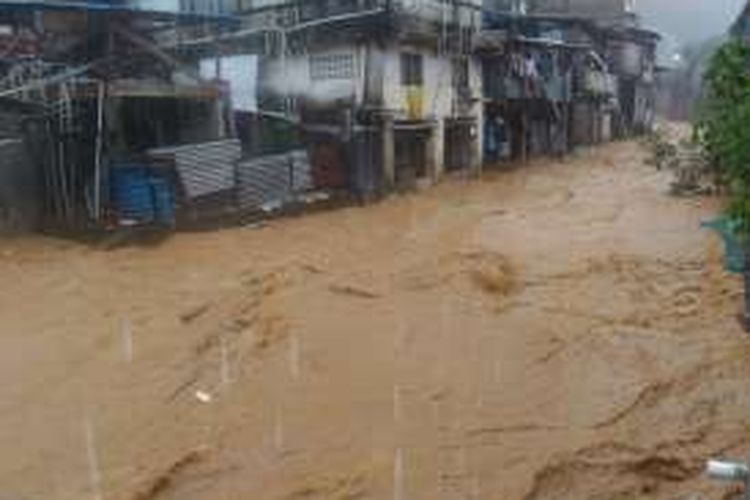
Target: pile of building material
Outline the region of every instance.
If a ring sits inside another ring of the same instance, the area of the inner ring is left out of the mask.
[[[40,173],[35,167],[34,154],[35,147],[31,141],[29,132],[40,119],[40,109],[24,103],[4,100],[0,109],[0,233],[5,233],[33,229],[38,226],[43,207],[43,203],[40,197],[39,181]]]
[[[645,161],[659,170],[668,170],[673,173],[674,179],[671,185],[671,192],[676,195],[685,195],[706,194],[716,191],[717,185],[715,173],[703,147],[694,141],[684,140],[675,141],[669,138],[663,130],[658,130],[646,137],[644,143],[649,151],[649,156]]]
[[[692,142],[682,142],[677,145],[676,150],[676,154],[671,166],[674,172],[675,178],[671,186],[672,192],[679,195],[702,194],[708,194],[714,192],[716,188],[716,181],[715,172],[707,158],[704,149],[699,145]]]
[[[646,163],[653,166],[658,170],[666,168],[671,168],[676,160],[677,154],[677,148],[676,143],[670,141],[663,130],[657,129],[652,133],[645,137],[643,143],[648,150],[650,156],[647,158]]]

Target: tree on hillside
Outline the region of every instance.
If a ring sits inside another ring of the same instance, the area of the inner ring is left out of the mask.
[[[730,196],[728,208],[730,215],[740,224],[741,232],[745,235],[750,234],[750,47],[739,41],[732,40],[721,46],[712,57],[705,75],[706,89],[697,129],[698,135],[705,147],[721,181],[729,190]]]
[[[729,191],[727,210],[737,236],[745,250],[745,307],[744,320],[746,329],[750,331],[750,47],[740,40],[730,40],[721,46],[712,57],[705,75],[706,88],[699,121],[696,130],[699,139],[703,144],[720,181]]]

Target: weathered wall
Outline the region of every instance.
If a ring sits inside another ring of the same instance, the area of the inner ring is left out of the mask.
[[[482,134],[482,107],[480,102],[482,83],[481,64],[477,58],[469,58],[468,72],[471,106],[460,106],[458,94],[454,85],[454,66],[449,56],[441,56],[429,50],[412,47],[393,46],[383,52],[384,68],[384,104],[387,109],[394,111],[396,120],[422,119],[435,121],[434,140],[435,175],[440,176],[444,172],[445,140],[445,121],[450,118],[474,116],[477,120],[473,146],[476,165],[468,166],[475,167],[482,164],[481,154]],[[401,54],[409,51],[422,54],[424,63],[424,84],[421,90],[409,88],[401,83]],[[421,101],[421,105],[415,106],[411,103],[416,99]],[[414,108],[421,108],[422,112],[415,115]]]
[[[451,115],[453,98],[452,77],[452,67],[449,58],[438,57],[435,53],[412,47],[402,47],[394,46],[384,52],[385,71],[384,86],[384,104],[387,109],[395,111],[397,119],[434,119]],[[412,108],[421,107],[423,112],[410,116],[409,110],[410,90],[402,84],[401,73],[401,55],[405,52],[414,52],[422,55],[424,63],[424,83],[422,87],[421,98],[413,93],[410,100],[421,100],[422,106],[411,106]]]
[[[469,57],[468,68],[469,93],[460,97],[454,86],[454,64],[450,55],[440,55],[435,50],[415,45],[391,44],[384,47],[374,43],[357,45],[343,42],[338,45],[329,45],[311,50],[307,55],[283,59],[268,60],[261,65],[262,92],[277,95],[287,95],[320,108],[338,109],[366,106],[370,109],[383,109],[388,111],[396,121],[420,121],[433,123],[433,133],[429,145],[428,157],[434,159],[431,173],[438,178],[444,171],[445,119],[473,116],[477,122],[473,135],[472,154],[476,164],[468,167],[481,166],[481,70],[479,61]],[[421,54],[423,72],[422,85],[414,86],[403,85],[401,58],[404,53]]]
[[[633,0],[531,0],[530,2],[532,9],[538,12],[563,13],[570,13],[584,15],[607,16],[630,13],[634,10]]]
[[[42,210],[41,174],[34,154],[43,150],[40,143],[36,143],[42,139],[40,127],[33,122],[29,122],[25,114],[9,107],[0,111],[0,234],[34,229],[38,226]]]
[[[607,57],[611,70],[619,74],[634,77],[639,76],[647,69],[648,53],[647,48],[631,41],[619,40],[615,41],[610,41],[607,48]]]
[[[305,55],[290,57],[285,60],[278,58],[264,60],[261,78],[261,86],[263,92],[289,96],[322,104],[334,103],[344,101],[352,103],[361,102],[364,89],[363,66],[364,59],[362,50],[354,45],[339,46],[316,50]]]

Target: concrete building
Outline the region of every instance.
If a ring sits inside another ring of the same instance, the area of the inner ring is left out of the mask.
[[[635,19],[635,0],[528,0],[529,4],[529,11],[533,13],[567,14],[594,19],[598,21],[615,22],[633,22]]]
[[[7,44],[0,65],[0,144],[3,150],[0,174],[5,186],[0,192],[0,229],[35,228],[74,230],[135,221],[169,225],[175,223],[177,181],[175,171],[149,161],[149,150],[180,144],[210,142],[225,138],[229,131],[223,111],[224,88],[187,71],[180,61],[157,45],[151,34],[154,26],[174,26],[194,19],[179,13],[146,9],[140,3],[105,4],[38,2],[21,9],[9,4],[0,5],[0,24],[18,43],[10,43],[0,35],[0,44]],[[152,193],[160,195],[158,217]]]
[[[566,41],[587,47],[592,55],[602,61],[600,71],[604,73],[610,90],[614,90],[617,99],[603,108],[604,112],[611,115],[611,120],[605,118],[604,123],[611,121],[611,134],[618,138],[647,131],[652,127],[655,117],[656,95],[656,48],[660,38],[659,34],[640,26],[640,21],[636,14],[634,0],[536,0],[530,8],[533,17],[540,22],[565,22],[564,37]],[[574,114],[589,114],[591,107],[590,99],[575,108],[586,110]],[[587,129],[592,118],[580,118],[586,124],[573,126],[578,130]],[[591,75],[583,78],[582,82],[591,79]],[[604,131],[605,139],[608,134]]]
[[[36,34],[31,24],[16,23],[7,34],[0,29],[0,46],[20,64],[8,63],[0,89],[25,89],[25,83],[79,68],[84,79],[72,78],[48,93],[31,92],[36,99],[60,101],[63,115],[43,118],[62,130],[49,140],[63,145],[67,153],[42,170],[46,200],[42,209],[69,224],[106,221],[119,208],[108,199],[111,168],[141,162],[168,164],[181,208],[197,213],[202,205],[239,212],[292,202],[313,191],[345,192],[367,200],[391,191],[434,183],[450,172],[477,173],[486,164],[544,154],[563,154],[575,145],[592,144],[647,130],[653,120],[655,46],[659,35],[641,28],[629,2],[569,0],[132,0],[123,4],[42,9],[43,38]],[[19,213],[0,198],[0,218],[17,221]],[[7,117],[36,116],[39,106],[19,106]],[[20,130],[10,127],[6,143],[21,151]],[[65,61],[63,67],[27,64],[35,59]],[[70,128],[70,115],[92,126]],[[69,139],[68,128],[94,134]],[[5,176],[20,185],[27,178]],[[28,101],[27,91],[12,99]],[[85,66],[89,61],[98,61],[94,71]],[[146,179],[155,186],[165,179]]]
[[[481,68],[473,53],[473,44],[481,22],[479,3],[414,0],[391,1],[371,0],[344,2],[323,1],[274,4],[268,0],[251,6],[250,23],[270,33],[271,44],[261,61],[259,93],[264,109],[273,109],[298,121],[311,159],[314,179],[317,187],[344,188],[365,197],[397,188],[436,181],[448,171],[463,169],[477,171],[482,163],[482,143]]]
[[[521,23],[516,23],[511,33],[502,29],[489,29],[484,31],[478,44],[478,54],[483,63],[484,79],[483,89],[485,98],[485,155],[488,163],[509,158],[525,160],[529,155],[548,154],[564,154],[569,148],[569,115],[572,96],[574,48],[555,38],[527,36],[521,29]]]

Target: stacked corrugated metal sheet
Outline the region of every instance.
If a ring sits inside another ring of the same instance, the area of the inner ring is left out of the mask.
[[[0,137],[17,137],[23,134],[23,122],[24,118],[22,114],[7,112],[2,112],[0,115]]]
[[[32,226],[38,213],[40,201],[37,197],[35,173],[24,140],[20,138],[0,138],[0,233],[25,229]]]
[[[234,189],[237,185],[236,169],[241,156],[241,144],[237,138],[217,141],[155,149],[148,152],[153,158],[166,159],[172,160],[178,173],[186,199],[190,200]]]
[[[312,188],[309,159],[306,151],[296,151],[287,154],[268,156],[247,160],[240,163],[238,168],[239,198],[240,204],[243,209],[251,209],[271,203],[282,203],[292,197],[296,193],[304,192]]]

